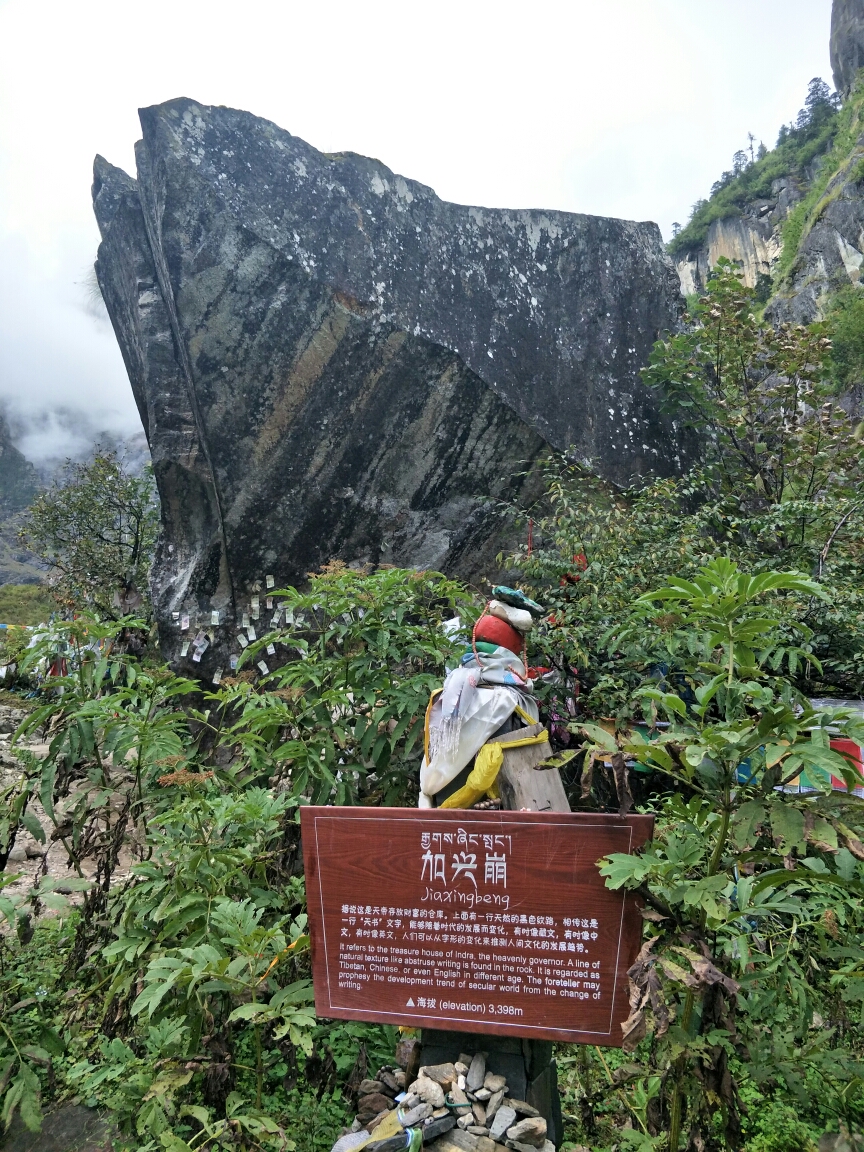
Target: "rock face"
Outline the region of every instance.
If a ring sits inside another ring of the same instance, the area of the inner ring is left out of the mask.
[[[773,321],[806,324],[823,318],[826,301],[839,289],[862,283],[861,271],[864,261],[864,137],[862,137],[832,175],[822,196],[807,222],[790,272],[766,311]]]
[[[833,74],[836,89],[845,96],[851,89],[858,70],[864,66],[864,0],[833,0],[830,49]]]
[[[776,323],[808,324],[824,317],[826,303],[838,289],[862,283],[861,271],[864,260],[864,141],[862,137],[832,174],[823,193],[805,223],[794,259],[765,312]],[[774,180],[771,199],[758,200],[744,206],[741,215],[713,221],[705,244],[675,259],[684,296],[705,291],[710,271],[723,256],[740,266],[745,284],[750,288],[771,287],[766,278],[773,277],[783,249],[782,227],[788,215],[808,192],[826,158],[820,156],[798,179],[790,176]]]
[[[141,111],[143,139],[137,146],[137,181],[97,157],[93,193],[102,240],[96,269],[147,435],[162,501],[164,530],[152,582],[164,653],[174,659],[182,641],[173,613],[208,625],[215,609],[221,617],[201,671],[219,668],[226,631],[256,583],[271,573],[280,587],[331,558],[433,567],[469,576],[480,574],[501,544],[485,499],[511,499],[532,483],[532,468],[548,447],[572,451],[616,482],[651,469],[667,473],[677,468],[680,446],[637,375],[659,332],[676,326],[679,286],[656,225],[555,212],[487,210],[442,202],[432,190],[355,154],[324,155],[280,128],[246,113],[181,99]]]
[[[773,276],[783,249],[781,229],[790,213],[806,194],[823,161],[823,157],[818,157],[799,176],[785,175],[772,181],[771,196],[746,203],[738,214],[716,220],[710,225],[705,243],[675,257],[683,295],[705,291],[710,273],[722,256],[740,266],[745,286],[752,288],[760,287],[760,278]]]
[[[5,1152],[110,1152],[120,1134],[110,1120],[101,1118],[95,1110],[82,1106],[65,1104],[44,1116],[41,1133],[29,1132],[16,1112],[2,1146]]]
[[[742,215],[714,220],[710,226],[705,244],[676,259],[682,293],[687,296],[704,292],[711,271],[723,256],[741,267],[744,284],[755,289],[760,283],[760,277],[771,276],[782,250],[779,229],[788,211],[788,201],[795,202],[801,197],[795,193],[794,198],[783,195],[784,188],[773,201],[758,201],[748,206]],[[777,180],[775,185],[788,184],[785,180]]]
[[[40,583],[44,577],[44,571],[33,556],[23,548],[17,538],[17,533],[21,525],[21,513],[33,502],[41,487],[36,469],[14,445],[6,420],[0,414],[0,583]]]
[[[21,511],[30,505],[40,489],[39,477],[33,464],[26,459],[13,443],[6,420],[0,414],[0,519],[4,519]]]

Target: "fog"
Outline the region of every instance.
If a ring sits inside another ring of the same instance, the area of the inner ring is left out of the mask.
[[[366,3],[250,0],[245,5],[154,0],[144,6],[94,0],[0,0],[0,398],[21,447],[34,462],[84,453],[97,435],[128,436],[141,431],[125,372],[104,308],[93,298],[91,270],[99,238],[88,198],[95,152],[134,173],[133,146],[139,135],[136,108],[180,96],[239,107],[270,119],[324,151],[352,151],[375,156],[396,171],[429,184],[445,199],[494,207],[550,208],[658,221],[668,239],[673,219],[685,223],[692,203],[707,192],[751,132],[772,147],[780,124],[795,117],[813,75],[830,79],[828,51],[831,0],[621,0],[514,3],[509,0],[441,0],[433,5],[373,0]]]

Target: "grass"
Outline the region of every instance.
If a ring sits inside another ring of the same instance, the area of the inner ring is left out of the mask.
[[[36,625],[47,621],[52,612],[57,611],[57,604],[49,590],[44,585],[34,584],[1,584],[0,589],[0,623],[19,625]]]

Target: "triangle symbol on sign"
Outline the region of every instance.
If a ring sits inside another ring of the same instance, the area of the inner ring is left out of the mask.
[[[409,998],[409,999],[406,1004],[406,1007],[411,1008],[415,1007],[414,1002],[412,998]]]

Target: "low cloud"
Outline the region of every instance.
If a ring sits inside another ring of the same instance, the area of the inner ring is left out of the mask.
[[[9,237],[0,241],[0,374],[3,407],[18,448],[42,470],[68,458],[86,457],[98,438],[111,442],[141,435],[141,424],[114,334],[100,297],[96,295],[84,252],[66,252],[45,277],[43,266],[36,274],[32,255],[21,242]]]

